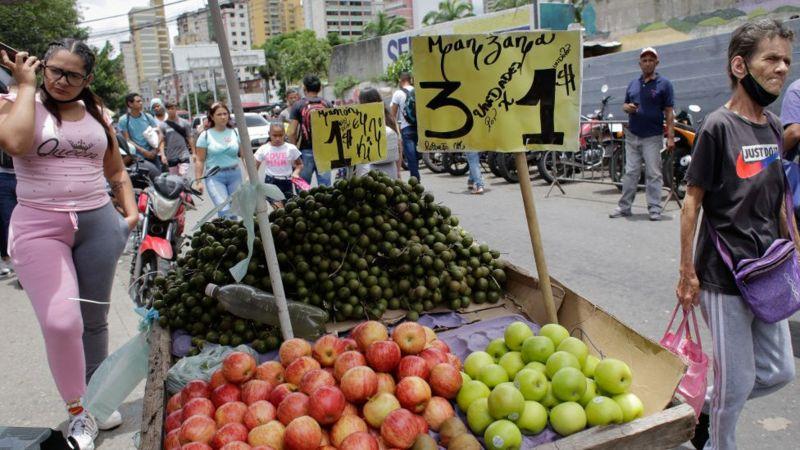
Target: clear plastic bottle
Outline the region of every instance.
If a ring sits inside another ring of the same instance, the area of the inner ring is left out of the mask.
[[[220,286],[211,283],[206,286],[205,293],[219,301],[227,312],[243,318],[278,327],[280,327],[277,301],[274,295],[245,284],[235,284]],[[326,333],[325,324],[328,315],[323,309],[303,303],[287,300],[288,309],[294,336],[311,340],[318,338]]]

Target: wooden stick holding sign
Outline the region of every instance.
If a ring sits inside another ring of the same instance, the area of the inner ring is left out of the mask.
[[[411,44],[415,78],[418,88],[415,94],[420,151],[488,151],[515,152],[515,163],[520,176],[520,187],[537,270],[549,321],[557,324],[557,313],[554,302],[535,207],[525,151],[574,151],[578,149],[580,110],[581,41],[579,31],[534,31],[496,35],[414,36]]]
[[[384,107],[382,103],[367,103],[313,111],[311,117],[312,136],[315,164],[320,172],[383,160],[387,158],[387,142],[385,126]]]

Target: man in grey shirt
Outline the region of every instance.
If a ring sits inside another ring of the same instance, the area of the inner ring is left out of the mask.
[[[191,155],[194,154],[194,149],[193,130],[190,123],[177,115],[177,105],[173,100],[166,103],[167,116],[165,121],[158,125],[164,137],[161,143],[167,159],[170,174],[176,174],[185,177],[188,172]]]

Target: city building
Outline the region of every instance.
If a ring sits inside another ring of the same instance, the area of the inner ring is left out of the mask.
[[[139,83],[137,67],[134,47],[131,41],[122,41],[120,44],[120,51],[123,57],[123,65],[125,78],[129,91],[134,92],[139,92]]]
[[[405,19],[408,28],[412,28],[414,21],[413,9],[414,5],[414,0],[387,0],[384,2],[385,12],[388,17],[400,17]]]
[[[228,43],[232,51],[237,50],[247,50],[251,49],[253,44],[250,27],[250,23],[248,9],[248,0],[229,0],[220,3],[220,8],[222,15],[223,23],[227,36]],[[215,40],[212,32],[211,40]]]
[[[156,92],[155,85],[150,80],[172,73],[172,66],[168,32],[164,12],[163,0],[150,0],[150,7],[140,7],[132,8],[128,14],[131,44],[136,64],[138,84],[143,97],[152,98]]]
[[[302,6],[300,0],[249,0],[249,18],[252,41],[254,46],[262,46],[270,37],[303,29],[304,23]]]
[[[212,26],[209,13],[207,7],[196,11],[183,13],[177,17],[177,28],[178,34],[174,40],[175,45],[189,45],[194,43],[207,42],[211,42],[211,32]]]
[[[303,5],[304,11],[305,27],[313,30],[318,38],[323,38],[329,33],[336,33],[345,38],[351,38],[361,36],[365,25],[371,21],[376,13],[384,10],[384,0],[369,1],[365,0],[304,0]]]

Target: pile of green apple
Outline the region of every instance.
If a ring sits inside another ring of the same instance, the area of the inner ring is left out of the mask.
[[[628,391],[632,381],[632,372],[625,362],[611,358],[600,359],[590,354],[587,345],[579,339],[570,336],[566,328],[556,324],[546,324],[536,336],[526,323],[518,321],[509,325],[504,332],[504,337],[491,341],[484,351],[473,352],[464,360],[463,384],[457,396],[457,404],[466,414],[468,424],[473,433],[484,436],[487,448],[494,450],[519,448],[522,442],[522,434],[533,435],[540,433],[549,424],[558,434],[565,436],[578,432],[589,426],[598,426],[628,422],[641,416],[644,409],[641,399]]]

